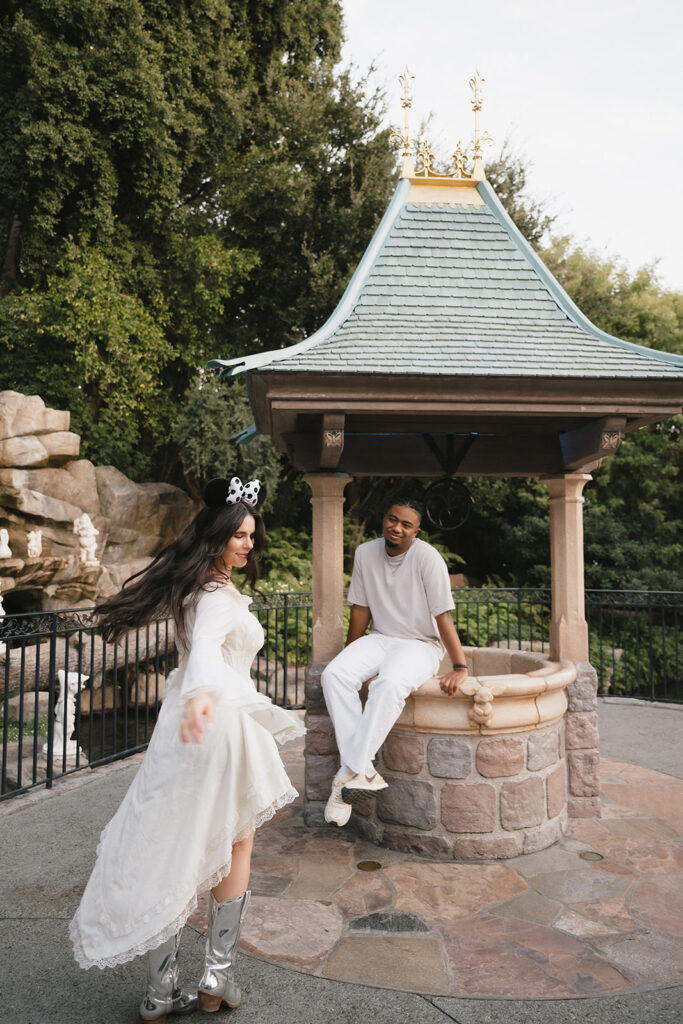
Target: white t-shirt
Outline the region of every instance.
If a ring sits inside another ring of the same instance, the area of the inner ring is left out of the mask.
[[[380,538],[360,545],[355,552],[353,572],[348,597],[349,603],[369,607],[372,618],[372,632],[388,636],[420,640],[435,646],[443,656],[444,650],[434,617],[454,607],[447,566],[440,554],[429,544],[416,537],[404,556],[387,556],[384,539]],[[394,563],[396,558],[401,562],[397,567]]]

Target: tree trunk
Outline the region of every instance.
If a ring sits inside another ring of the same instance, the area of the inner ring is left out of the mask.
[[[3,291],[8,291],[15,280],[18,274],[21,245],[21,221],[16,213],[13,217],[9,233],[2,273]]]

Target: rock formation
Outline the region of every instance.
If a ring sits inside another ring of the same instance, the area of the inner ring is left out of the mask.
[[[46,408],[39,396],[26,396],[13,391],[0,391],[0,530],[7,530],[11,557],[0,557],[0,588],[7,612],[84,607],[117,591],[127,577],[145,567],[156,553],[185,527],[195,512],[191,500],[181,489],[162,483],[136,484],[112,466],[97,466],[79,457],[80,436],[69,431],[70,413]],[[74,530],[74,523],[85,515],[93,524],[96,558],[81,560],[82,541]],[[40,556],[29,555],[28,534],[40,530],[42,549]]]

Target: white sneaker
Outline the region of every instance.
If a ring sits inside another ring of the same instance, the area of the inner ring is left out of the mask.
[[[326,805],[324,813],[325,822],[334,823],[341,827],[347,823],[351,815],[352,807],[342,799],[342,788],[354,777],[352,772],[340,769],[335,776],[333,782],[331,792]]]
[[[378,791],[388,787],[388,785],[381,775],[375,770],[373,765],[369,764],[364,772],[355,774],[350,780],[344,783],[346,789],[372,791]]]

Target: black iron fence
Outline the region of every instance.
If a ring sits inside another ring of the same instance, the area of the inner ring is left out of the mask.
[[[149,741],[163,696],[165,679],[177,662],[172,621],[166,619],[131,633],[117,645],[106,645],[95,632],[87,611],[59,611],[5,616],[0,622],[0,736],[2,740],[0,800],[90,766],[96,766],[144,749]],[[683,592],[590,591],[586,595],[586,614],[589,630],[590,659],[597,671],[601,694],[683,703],[679,631]],[[455,589],[455,624],[465,646],[500,646],[548,652],[551,592],[547,589]],[[300,708],[304,703],[304,673],[311,656],[311,594],[276,594],[253,607],[264,627],[265,643],[254,664],[253,675],[257,688],[285,707]]]
[[[56,611],[5,616],[0,622],[0,738],[3,746],[0,767],[0,800],[39,785],[51,786],[54,779],[143,750],[149,741],[163,697],[166,678],[178,662],[172,620],[162,620],[132,632],[117,645],[105,644],[94,628],[88,611]],[[283,707],[303,707],[305,669],[310,660],[311,628],[311,594],[277,594],[253,607],[265,631],[265,642],[254,663],[253,674],[257,688]]]
[[[598,673],[599,693],[603,696],[632,697],[654,701],[683,703],[683,672],[680,627],[683,610],[683,592],[664,592],[587,590],[585,608],[589,639],[589,660]],[[551,612],[551,589],[464,588],[454,591],[455,608],[454,619],[463,644],[473,646],[500,646],[548,652]]]

